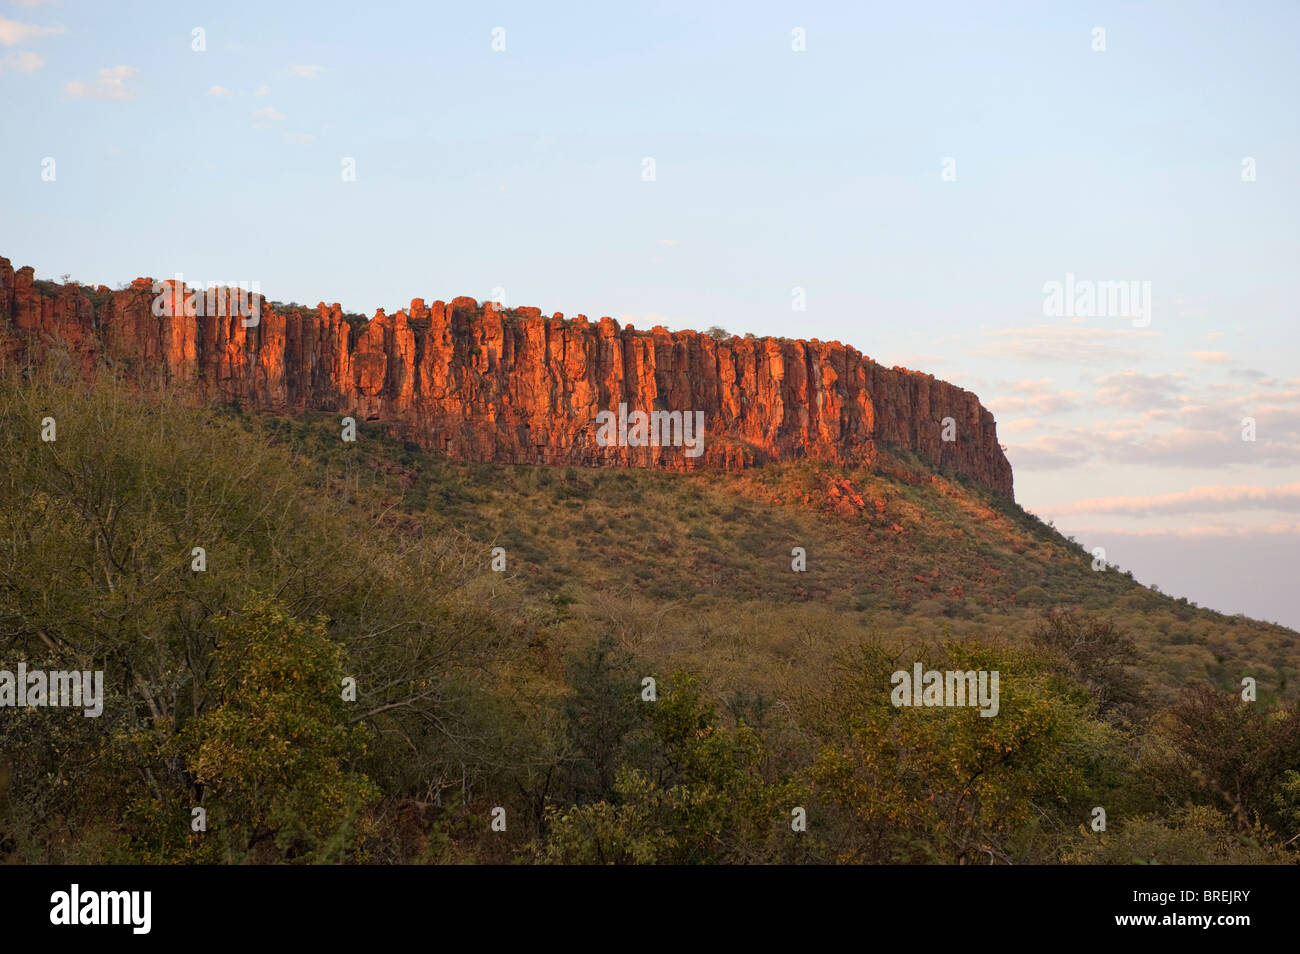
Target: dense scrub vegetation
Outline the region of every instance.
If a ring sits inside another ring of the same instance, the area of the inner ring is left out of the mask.
[[[341,442],[337,415],[269,419],[126,389],[105,373],[94,387],[53,367],[35,380],[12,371],[0,379],[0,668],[103,669],[106,697],[101,718],[62,708],[0,708],[0,859],[12,862],[1093,863],[1295,861],[1300,835],[1300,742],[1295,633],[1157,595],[1116,570],[1093,572],[1089,555],[1017,507],[895,453],[872,469],[847,472],[811,463],[734,475],[450,465],[363,424],[357,443]],[[1000,713],[987,719],[974,708],[897,708],[890,703],[890,673],[924,667],[1000,671]],[[807,572],[791,571],[791,548],[806,548]],[[1241,701],[1244,676],[1258,680],[1258,701]],[[868,505],[843,506],[845,483]],[[55,419],[56,440],[40,439],[44,418]],[[496,547],[505,548],[505,572],[490,569]]]

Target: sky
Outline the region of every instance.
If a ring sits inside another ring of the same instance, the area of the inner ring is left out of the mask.
[[[258,281],[268,298],[366,311],[464,295],[630,323],[843,341],[882,363],[921,369],[975,392],[994,413],[1015,473],[1017,501],[1145,583],[1212,608],[1300,626],[1300,230],[1299,3],[704,3],[325,3],[0,0],[0,254],[47,277],[106,284],[183,273],[189,283]]]

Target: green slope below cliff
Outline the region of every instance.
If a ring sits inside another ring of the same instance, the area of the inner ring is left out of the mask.
[[[1294,631],[1210,612],[1146,589],[1117,570],[1093,571],[1091,556],[1009,502],[891,451],[871,470],[844,471],[811,462],[730,474],[451,464],[361,425],[357,442],[342,442],[337,416],[271,417],[186,403],[103,380],[92,388],[50,365],[35,378],[0,375],[0,423],[8,442],[0,464],[0,676],[16,667],[104,671],[103,715],[93,719],[56,707],[0,708],[0,858],[10,861],[953,862],[1293,861],[1300,820],[1300,736]],[[891,706],[891,672],[913,666],[1000,672],[1002,697],[995,719],[972,709]],[[1110,815],[1108,834],[1087,829],[1095,806]],[[1238,700],[1246,676],[1257,681],[1257,701]],[[495,808],[510,817],[507,832],[488,827]],[[190,827],[196,805],[206,810],[207,832]],[[793,809],[806,811],[806,831],[791,828]]]

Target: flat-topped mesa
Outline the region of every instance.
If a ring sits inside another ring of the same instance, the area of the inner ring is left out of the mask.
[[[610,319],[544,317],[538,308],[507,308],[466,297],[426,304],[422,298],[390,316],[379,310],[369,322],[344,314],[338,304],[305,308],[261,303],[258,319],[241,317],[237,301],[226,299],[185,317],[185,287],[140,278],[123,290],[35,281],[31,267],[15,270],[0,257],[0,354],[31,357],[52,344],[78,356],[87,375],[103,362],[128,369],[137,379],[194,389],[207,400],[239,402],[274,412],[330,411],[385,423],[406,439],[456,460],[597,466],[616,465],[688,470],[699,466],[735,470],[770,462],[810,458],[851,465],[872,463],[878,443],[902,445],[936,467],[949,467],[1003,496],[1012,496],[1012,470],[997,440],[995,420],[973,394],[926,374],[882,366],[840,342],[714,337],[693,331],[637,330]],[[703,446],[647,446],[637,440],[636,413],[659,410],[703,421]],[[155,314],[158,288],[172,295],[178,317]],[[601,425],[622,411],[630,429]]]

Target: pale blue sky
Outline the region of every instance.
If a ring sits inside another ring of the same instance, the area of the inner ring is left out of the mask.
[[[1300,556],[1300,188],[1296,3],[1002,4],[699,3],[591,4],[0,2],[0,253],[42,274],[109,284],[182,271],[190,280],[258,280],[269,297],[312,304],[323,299],[357,311],[503,289],[507,303],[649,324],[841,340],[888,364],[904,363],[973,389],[995,412],[1016,473],[1018,499],[1149,583],[1217,608],[1300,624],[1291,590]],[[1080,279],[1151,281],[1155,316],[1145,329],[1119,317],[1046,318],[1042,286],[1070,272]],[[1256,417],[1258,440],[1240,441],[1241,417]],[[793,287],[806,288],[808,311],[791,311]],[[342,158],[356,159],[356,182],[341,181]],[[56,181],[41,181],[43,158],[56,159]],[[1256,181],[1242,182],[1242,158],[1255,159]],[[806,30],[806,51],[791,50],[793,28]],[[656,160],[656,181],[642,181],[645,156]],[[193,28],[205,30],[206,51],[192,50]],[[956,161],[955,182],[940,177],[946,157]],[[495,27],[504,28],[505,51],[492,50]],[[1105,51],[1094,51],[1094,27],[1105,29]]]

